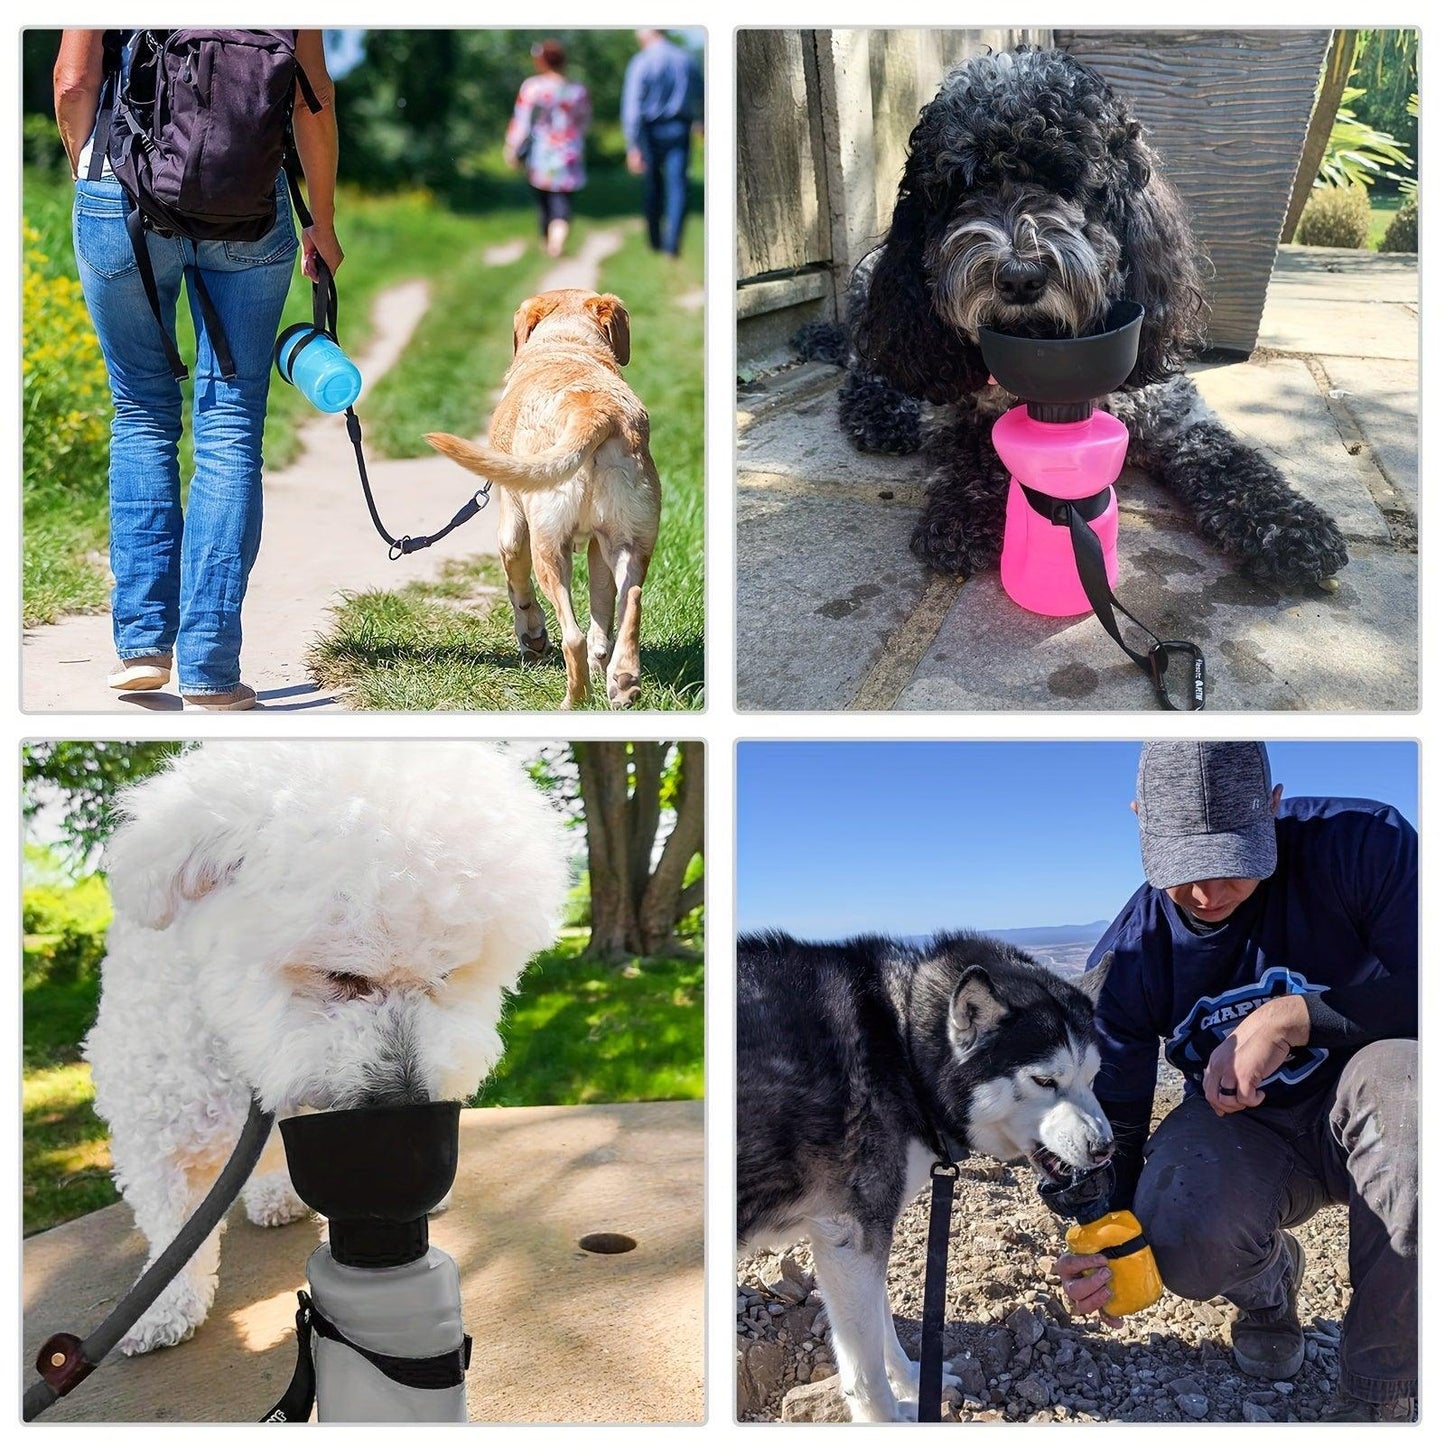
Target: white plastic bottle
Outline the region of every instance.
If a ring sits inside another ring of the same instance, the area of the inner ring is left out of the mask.
[[[422,1257],[403,1265],[365,1268],[337,1263],[328,1243],[315,1250],[307,1264],[308,1287],[316,1309],[349,1340],[375,1353],[419,1359],[435,1357],[459,1349],[464,1341],[459,1272],[452,1256],[432,1245]],[[463,1423],[467,1422],[466,1381],[441,1388],[417,1388],[394,1381],[349,1346],[312,1333],[312,1349],[316,1373],[317,1421],[322,1422],[394,1422]]]

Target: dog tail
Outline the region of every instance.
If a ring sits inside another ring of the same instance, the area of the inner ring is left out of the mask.
[[[578,410],[570,415],[558,440],[546,449],[526,455],[507,453],[485,445],[477,445],[447,433],[428,433],[424,438],[432,447],[469,470],[493,482],[522,491],[545,490],[573,476],[613,430],[613,420],[603,412]]]

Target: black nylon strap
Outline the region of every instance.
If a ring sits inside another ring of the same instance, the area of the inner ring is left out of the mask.
[[[293,1376],[283,1396],[262,1418],[260,1423],[303,1423],[309,1420],[315,1401],[315,1368],[312,1344],[313,1334],[348,1347],[392,1381],[409,1388],[426,1390],[447,1389],[463,1384],[472,1356],[472,1336],[464,1334],[462,1344],[450,1351],[423,1358],[393,1356],[370,1350],[347,1338],[317,1307],[305,1290],[298,1292],[298,1310],[296,1316],[297,1360]]]
[[[126,210],[126,227],[142,284],[156,324],[165,357],[174,379],[181,380],[186,378],[188,371],[180,356],[175,342],[163,318],[157,284],[149,253],[143,215],[130,201],[128,195],[125,200]]]
[[[1126,1257],[1148,1248],[1147,1241],[1142,1231],[1133,1238],[1120,1244],[1107,1246],[1100,1248],[1095,1252],[1109,1259],[1117,1259]]]
[[[205,329],[218,365],[223,380],[233,380],[236,374],[235,362],[218,313],[203,279],[199,265],[193,265],[190,269]]]
[[[1109,587],[1101,542],[1073,502],[1056,503],[1066,510],[1074,556],[1080,580],[1095,615],[1116,643],[1148,677],[1160,705],[1167,710],[1202,710],[1205,705],[1205,670],[1203,654],[1194,644],[1183,641],[1163,641],[1120,602]],[[1188,658],[1192,666],[1189,707],[1181,709],[1170,699],[1163,679],[1170,653]],[[1148,653],[1137,652],[1124,641],[1114,614],[1116,608],[1152,640]]]
[[[940,1422],[942,1415],[942,1335],[945,1312],[949,1231],[955,1184],[959,1173],[957,1165],[940,1159],[933,1164],[921,1332],[918,1408],[917,1421],[925,1423]]]

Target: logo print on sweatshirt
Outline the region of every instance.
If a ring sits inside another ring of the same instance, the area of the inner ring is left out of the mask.
[[[1164,1046],[1166,1059],[1188,1077],[1200,1078],[1214,1049],[1252,1012],[1273,998],[1325,992],[1325,986],[1312,984],[1302,975],[1283,967],[1269,967],[1258,981],[1238,986],[1215,996],[1200,997]],[[1279,1081],[1287,1086],[1301,1083],[1327,1059],[1327,1050],[1306,1046],[1292,1049],[1278,1069],[1260,1082],[1262,1088]]]

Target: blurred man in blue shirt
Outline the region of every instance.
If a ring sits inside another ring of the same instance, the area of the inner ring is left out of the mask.
[[[644,179],[644,211],[651,248],[675,257],[678,253],[686,204],[686,178],[692,125],[701,119],[701,75],[699,63],[658,29],[640,29],[636,33],[641,50],[628,62],[623,84],[622,119],[629,169]]]

